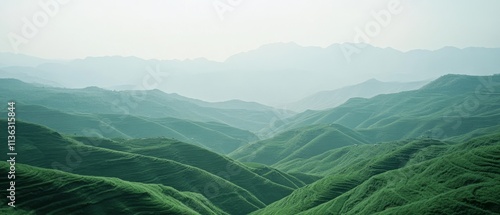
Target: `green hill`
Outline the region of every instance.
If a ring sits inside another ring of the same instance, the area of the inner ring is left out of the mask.
[[[290,130],[279,134],[272,138],[246,145],[232,152],[230,156],[241,161],[248,162],[255,162],[270,165],[291,161],[297,159],[302,159],[311,157],[322,153],[331,149],[338,148],[349,145],[362,144],[369,143],[366,137],[348,128],[338,125],[333,124],[331,125],[316,125],[303,128]]]
[[[274,182],[293,188],[298,188],[304,186],[313,182],[321,178],[321,177],[313,175],[305,174],[300,175],[287,173],[275,168],[261,164],[257,163],[246,163],[246,166],[250,168],[253,172]]]
[[[336,107],[344,103],[351,98],[370,98],[376,96],[376,95],[394,93],[418,89],[427,83],[427,81],[409,82],[383,82],[375,79],[371,79],[358,84],[349,86],[348,86],[333,90],[327,91],[321,91],[293,103],[287,105],[287,108],[295,111],[302,112],[306,110],[323,110]]]
[[[432,82],[418,90],[377,96],[370,99],[364,99],[358,98],[350,100],[339,107],[323,111],[307,111],[288,120],[288,124],[284,125],[281,129],[297,128],[317,124],[325,124],[336,123],[355,130],[368,137],[373,142],[390,141],[425,136],[442,139],[465,134],[477,130],[499,125],[500,117],[500,99],[499,95],[500,89],[500,75],[484,76],[446,75]]]
[[[98,145],[98,147],[125,152],[153,157],[161,159],[166,159],[175,161],[187,165],[198,168],[220,177],[252,193],[263,202],[267,204],[283,197],[291,193],[294,189],[305,185],[305,183],[285,173],[279,177],[267,177],[264,173],[257,171],[231,159],[205,149],[189,144],[173,140],[163,138],[147,139],[137,139],[122,141],[103,141],[98,144],[95,143],[101,140],[97,138],[77,137],[75,139],[87,145]],[[281,178],[292,178],[295,183],[291,184]],[[265,192],[272,189],[272,193]]]
[[[7,208],[3,206],[0,210],[3,214],[51,214],[173,214],[227,214],[215,206],[207,199],[200,194],[189,192],[181,192],[172,188],[158,184],[148,184],[124,181],[116,178],[87,176],[77,175],[60,171],[34,167],[22,164],[16,164],[16,175],[18,176],[16,190],[16,208]],[[0,161],[0,174],[7,175],[7,171],[10,165],[4,161]],[[6,177],[0,177],[0,183],[2,187],[9,183]],[[8,199],[2,197],[0,204],[6,205]]]
[[[436,140],[417,140],[406,143],[393,144],[390,152],[371,156],[369,150],[362,149],[362,152],[352,154],[349,159],[340,160],[336,162],[346,162],[350,165],[337,165],[335,174],[331,174],[310,185],[298,189],[288,196],[252,214],[377,214],[396,214],[407,213],[412,211],[416,214],[493,214],[500,209],[499,195],[500,191],[500,136],[494,135],[475,139],[465,143],[450,145]],[[367,155],[368,159],[353,163],[356,157]],[[351,146],[347,146],[353,150],[358,150]]]
[[[304,159],[296,159],[274,165],[274,167],[289,173],[296,172],[325,176],[337,173],[348,166],[358,165],[370,162],[373,159],[381,155],[392,152],[395,148],[405,143],[407,141],[401,141],[397,142],[374,144],[352,145],[326,151],[318,155]]]
[[[258,139],[253,133],[243,130],[231,127],[224,124],[212,122],[198,122],[173,118],[151,118],[128,115],[106,114],[97,114],[67,113],[39,106],[18,104],[17,118],[21,120],[38,124],[44,125],[59,132],[72,135],[87,136],[94,136],[110,138],[133,138],[164,137],[173,138],[202,146],[217,152],[226,154],[247,143]],[[6,115],[5,111],[0,111],[0,114]]]
[[[167,214],[460,214],[497,214],[500,209],[500,96],[500,75],[482,77],[446,75],[418,90],[377,96],[370,99],[351,99],[339,107],[323,111],[307,111],[291,118],[276,121],[270,108],[256,104],[237,101],[207,103],[157,91],[144,92],[142,104],[129,100],[136,91],[110,91],[93,87],[82,89],[62,89],[28,84],[9,79],[0,80],[1,88],[8,94],[16,95],[17,106],[16,145],[19,189],[18,210],[1,207],[0,214],[66,214],[70,213],[103,214],[115,213],[126,214],[154,213]],[[267,132],[261,128],[277,125],[279,133],[269,139],[261,140],[244,128]],[[6,153],[1,153],[0,174],[7,174]],[[7,121],[0,119],[0,130],[7,130]],[[1,93],[0,100],[12,99]],[[0,180],[1,185],[8,183],[5,177]],[[7,133],[2,132],[0,138],[5,140]],[[253,120],[252,124],[241,125]],[[0,203],[7,203],[5,197]]]
[[[409,211],[418,211],[418,214],[497,214],[500,210],[500,147],[497,145],[460,153],[452,154],[415,165],[381,174],[371,178],[352,190],[335,199],[310,210],[304,211],[305,214],[372,214],[376,213],[393,214],[407,213]]]
[[[68,113],[118,114],[121,115],[132,115],[153,118],[161,118],[170,117],[195,121],[208,122],[216,122],[226,124],[241,129],[255,132],[267,127],[275,118],[282,118],[286,116],[283,112],[262,105],[258,109],[259,104],[234,101],[229,105],[226,103],[209,103],[187,98],[174,94],[168,94],[158,90],[116,91],[107,90],[95,87],[89,87],[81,89],[71,89],[40,86],[26,83],[13,79],[0,79],[0,90],[3,92],[0,96],[0,101],[14,100],[20,103],[32,105],[38,105]]]
[[[172,187],[180,191],[186,191],[199,193],[203,195],[219,208],[231,214],[244,214],[265,206],[265,204],[250,192],[220,177],[199,168],[171,160],[155,157],[86,145],[62,136],[58,133],[37,125],[27,123],[17,122],[17,160],[21,163],[44,168],[52,168],[82,175],[108,177],[114,177],[133,182],[160,184]],[[265,195],[265,202],[269,203],[285,196],[293,190],[282,186],[273,186],[271,182],[267,180],[256,181],[249,179],[249,183],[254,183],[256,189],[265,188],[274,190],[272,195]],[[5,129],[6,121],[0,120],[1,126]],[[5,132],[0,137],[6,140]],[[98,140],[93,144],[101,144]],[[1,155],[3,161],[6,155]],[[259,182],[267,182],[262,184]]]

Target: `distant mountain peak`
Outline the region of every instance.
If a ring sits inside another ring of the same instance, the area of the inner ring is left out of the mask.
[[[90,87],[85,87],[84,90],[99,91],[107,91],[107,90],[100,88],[96,86],[88,86]]]
[[[372,78],[370,79],[369,79],[362,83],[382,83],[382,81],[377,80],[379,79]]]
[[[421,90],[431,90],[435,91],[438,90],[441,92],[473,92],[481,86],[488,88],[488,86],[483,86],[491,83],[500,83],[500,75],[482,76],[477,76],[458,74],[448,74],[443,76],[442,76],[426,85]]]
[[[12,78],[0,78],[0,82],[6,83],[10,83],[23,84],[28,84],[20,80]]]
[[[32,87],[32,84],[27,83],[17,79],[9,78],[0,78],[0,85],[3,86],[12,86],[17,88],[18,86],[19,88],[26,87]]]
[[[288,108],[298,112],[304,111],[308,109],[315,110],[322,110],[335,107],[356,97],[365,98],[370,98],[377,95],[384,94],[397,93],[403,91],[415,90],[418,89],[428,82],[424,81],[412,82],[384,82],[374,78],[371,78],[361,83],[336,89],[337,90],[322,91],[305,98],[294,103],[289,104]]]
[[[428,89],[433,88],[441,88],[442,85],[447,84],[461,80],[469,79],[475,77],[475,76],[464,75],[460,74],[446,74],[436,79],[425,86],[423,87]]]

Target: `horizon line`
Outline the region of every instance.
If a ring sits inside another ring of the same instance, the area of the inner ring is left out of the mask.
[[[90,58],[111,58],[115,57],[124,58],[136,58],[141,60],[152,61],[191,61],[202,60],[214,62],[219,63],[223,63],[232,57],[237,55],[246,53],[254,51],[261,49],[266,46],[277,45],[281,44],[284,45],[293,45],[297,46],[301,48],[314,48],[327,49],[333,46],[339,46],[347,44],[352,45],[356,45],[363,44],[373,48],[386,49],[390,49],[404,54],[407,53],[417,51],[425,51],[432,52],[450,48],[461,50],[472,48],[493,49],[499,49],[500,47],[493,47],[471,46],[461,48],[456,46],[445,45],[439,48],[433,49],[418,48],[404,51],[399,49],[388,46],[384,47],[374,45],[365,43],[355,43],[349,42],[337,43],[333,43],[327,46],[302,45],[293,41],[288,42],[279,42],[262,44],[256,48],[238,52],[229,56],[222,61],[218,60],[210,59],[206,57],[199,57],[179,59],[176,58],[172,59],[146,58],[141,57],[133,55],[98,55],[86,56],[82,58],[48,58],[22,53],[18,53],[7,51],[0,51],[0,54],[8,54],[24,56],[36,58],[43,60],[61,61],[65,61],[84,60]],[[364,49],[369,47],[365,47]]]

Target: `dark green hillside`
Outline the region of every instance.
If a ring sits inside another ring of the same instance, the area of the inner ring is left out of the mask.
[[[283,162],[273,166],[274,167],[287,172],[297,172],[324,176],[337,173],[343,169],[347,168],[349,166],[364,164],[370,162],[381,155],[389,153],[398,147],[405,143],[405,141],[398,142],[377,144],[370,144],[346,146],[345,147],[329,150],[321,154],[305,159],[295,159],[287,162]]]
[[[391,214],[400,214],[412,211],[422,214],[497,214],[500,210],[500,145],[484,147],[437,158],[419,164],[388,172],[373,177],[357,187],[335,199],[310,210],[304,211],[304,214],[372,214],[376,213]]]
[[[294,189],[306,185],[299,180],[294,179],[296,184],[291,184],[279,179],[284,178],[294,178],[284,173],[281,177],[266,177],[267,175],[251,169],[240,163],[228,158],[202,148],[189,144],[173,140],[162,138],[156,138],[154,139],[136,139],[117,142],[113,141],[108,141],[100,142],[99,147],[153,157],[157,158],[170,160],[201,169],[218,176],[250,192],[265,204],[269,204],[290,194]],[[75,139],[88,145],[97,145],[94,143],[101,140],[99,138],[76,137]],[[272,192],[267,191],[272,190]]]
[[[277,183],[293,188],[298,188],[306,185],[307,184],[312,183],[312,181],[308,179],[307,179],[303,181],[297,177],[294,176],[290,174],[284,172],[275,168],[270,167],[262,164],[256,163],[246,163],[246,164],[251,170],[259,175]]]
[[[456,136],[449,138],[450,141],[459,142],[465,142],[478,137],[485,136],[492,134],[500,134],[500,125],[496,126],[494,126],[481,129],[477,129],[473,131],[462,135]]]
[[[500,191],[500,140],[499,135],[481,137],[461,144],[450,144],[428,139],[396,143],[384,143],[378,146],[386,149],[374,149],[375,153],[366,149],[376,145],[365,145],[361,147],[350,146],[328,152],[337,159],[328,160],[329,156],[322,155],[317,157],[326,159],[333,164],[333,171],[326,177],[310,185],[298,189],[285,198],[259,210],[254,214],[278,214],[282,213],[293,214],[303,213],[308,214],[374,214],[378,212],[385,214],[397,214],[420,211],[418,214],[456,214],[462,212],[466,214],[492,214],[500,209],[499,195]],[[325,166],[329,163],[320,163]]]
[[[163,137],[174,138],[186,142],[199,145],[216,152],[226,154],[233,151],[237,148],[258,139],[256,135],[248,131],[235,128],[223,124],[212,122],[197,122],[173,118],[152,118],[117,115],[105,115],[101,114],[96,116],[109,122],[107,124],[112,126],[119,130],[130,138],[140,138]],[[102,129],[100,133],[105,133]]]
[[[314,183],[298,189],[288,196],[270,205],[263,209],[256,212],[256,214],[296,214],[300,212],[308,210],[338,197],[344,193],[356,187],[373,176],[387,171],[397,169],[403,167],[412,157],[416,153],[420,150],[429,146],[442,144],[441,142],[432,140],[421,140],[408,143],[400,147],[396,148],[388,154],[378,156],[366,162],[361,162],[351,165],[346,165],[345,168],[340,169],[335,174],[329,175],[319,180]]]
[[[101,148],[82,144],[62,136],[58,133],[37,125],[18,122],[17,127],[17,160],[21,163],[44,168],[53,168],[77,174],[83,175],[109,177],[115,177],[126,181],[159,184],[172,187],[180,191],[187,191],[200,193],[221,209],[232,214],[244,214],[265,206],[265,204],[248,191],[220,177],[198,168],[170,160],[149,156]],[[0,120],[0,128],[6,129],[6,121]],[[0,138],[6,139],[5,133],[1,133]],[[6,160],[5,154],[1,154],[2,160]]]
[[[220,104],[221,108],[217,108],[217,103],[211,103],[202,105],[200,100],[195,102],[191,99],[183,98],[175,94],[168,94],[158,90],[134,91],[112,91],[94,87],[89,87],[82,89],[72,89],[49,87],[44,87],[26,83],[13,79],[0,79],[0,89],[3,93],[0,96],[0,101],[14,100],[20,103],[45,106],[52,109],[70,113],[116,114],[123,115],[133,115],[154,118],[161,118],[170,117],[195,121],[210,122],[217,122],[229,125],[243,130],[258,131],[266,127],[271,123],[273,119],[285,117],[282,112],[266,107],[260,108],[255,108],[256,104],[240,102],[231,109],[224,103]],[[250,108],[243,108],[248,104]]]
[[[439,93],[447,94],[451,94],[455,95],[461,93],[474,92],[475,90],[479,90],[478,86],[482,86],[485,87],[481,90],[487,90],[491,87],[493,88],[499,86],[495,86],[498,82],[499,77],[491,76],[479,76],[457,75],[449,74],[443,76],[436,80],[426,85],[421,88],[422,91],[431,91]]]
[[[323,111],[307,111],[292,118],[263,126],[264,122],[275,121],[271,108],[252,103],[237,101],[210,104],[157,91],[148,91],[140,103],[122,99],[137,91],[109,91],[94,87],[82,89],[67,89],[37,86],[8,79],[0,79],[0,89],[18,97],[16,109],[16,156],[19,210],[14,212],[6,207],[0,207],[0,214],[108,214],[112,213],[127,214],[153,213],[166,214],[442,214],[499,214],[500,208],[500,75],[483,77],[446,75],[418,90],[377,96],[370,99],[352,99],[337,108]],[[275,136],[261,141],[250,131],[230,125],[254,120],[253,124],[247,126],[261,129],[283,125]],[[0,174],[7,174],[6,152],[0,155]],[[7,121],[0,118],[0,130],[6,131]],[[128,105],[120,104],[113,106],[115,102],[130,101]],[[7,132],[0,132],[0,139],[6,139]],[[6,184],[6,177],[0,179],[0,184]],[[0,94],[0,100],[8,99],[4,94]],[[7,116],[5,107],[0,114]],[[7,203],[5,197],[0,203]]]
[[[212,122],[197,122],[173,118],[151,118],[134,116],[130,115],[65,113],[60,111],[50,109],[40,106],[17,104],[17,118],[24,121],[35,123],[47,126],[59,132],[72,135],[87,136],[97,136],[111,138],[130,138],[163,137],[173,138],[202,146],[217,152],[226,154],[243,145],[249,142],[257,140],[257,137],[251,132],[231,127],[224,124]],[[6,112],[0,110],[0,114],[6,115]]]
[[[9,209],[4,206],[0,210],[3,214],[28,214],[32,212],[38,214],[154,214],[226,214],[201,195],[189,192],[180,192],[170,187],[157,184],[147,184],[125,181],[115,178],[108,178],[77,175],[60,171],[41,168],[16,163],[16,185],[16,209]],[[8,163],[0,160],[0,174],[7,175]],[[0,184],[4,187],[9,182],[6,177],[0,177]],[[6,205],[7,198],[0,199],[1,205]]]
[[[322,111],[310,111],[302,113],[291,119],[284,129],[320,124],[336,123],[354,129],[370,138],[371,142],[389,141],[426,136],[441,139],[462,135],[476,130],[500,125],[500,75],[487,76],[446,75],[430,83],[419,90],[377,96],[370,99],[353,99],[334,109]]]
[[[297,172],[290,172],[287,174],[291,175],[307,184],[310,184],[322,178],[321,176],[308,174]]]
[[[255,162],[270,165],[278,163],[290,161],[296,159],[305,159],[322,153],[329,150],[349,145],[362,144],[369,143],[364,136],[348,128],[338,125],[333,124],[331,125],[316,125],[284,132],[279,134],[272,138],[246,145],[232,152],[229,156],[244,162]]]

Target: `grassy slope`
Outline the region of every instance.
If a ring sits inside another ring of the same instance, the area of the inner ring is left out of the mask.
[[[372,214],[376,213],[391,214],[400,214],[412,211],[417,214],[497,214],[500,210],[500,145],[496,145],[472,150],[455,153],[403,168],[381,174],[371,178],[352,190],[335,199],[303,213],[307,214]]]
[[[290,188],[301,187],[300,181],[314,180],[314,175],[327,176],[312,184],[298,189],[288,196],[255,213],[259,214],[334,213],[368,214],[377,212],[398,213],[403,211],[425,208],[429,214],[437,211],[443,213],[456,212],[481,213],[498,210],[498,201],[487,198],[498,191],[498,180],[489,180],[498,177],[498,137],[488,137],[474,139],[464,144],[452,145],[448,142],[421,139],[409,142],[385,143],[381,145],[364,145],[370,142],[422,136],[436,136],[433,131],[441,129],[444,135],[438,135],[439,138],[452,137],[447,140],[463,141],[487,133],[498,131],[500,101],[496,93],[500,88],[496,85],[476,92],[481,83],[466,76],[446,76],[420,90],[391,95],[381,95],[369,100],[354,99],[338,108],[328,111],[301,114],[290,126],[313,123],[338,123],[357,130],[353,131],[340,125],[315,125],[285,132],[273,138],[240,148],[230,155],[240,160],[271,164],[280,170],[255,165],[248,169],[250,173]],[[243,210],[249,212],[265,205],[266,192],[256,195],[246,189],[260,190],[241,180],[223,180],[228,176],[217,171],[222,167],[212,169],[196,159],[196,155],[182,155],[179,159],[192,164],[187,165],[170,160],[187,149],[168,151],[177,148],[152,148],[131,147],[135,142],[119,146],[113,150],[81,145],[77,142],[62,137],[56,133],[49,131],[44,133],[44,138],[28,140],[23,153],[37,156],[20,158],[38,165],[47,165],[42,160],[54,160],[53,156],[59,153],[59,162],[64,163],[75,173],[90,174],[105,161],[104,168],[109,169],[103,176],[128,177],[127,180],[168,185],[183,191],[192,191],[202,193],[218,207],[230,213],[242,211],[239,204],[243,202]],[[218,181],[217,195],[213,195],[202,186],[194,187],[208,178]],[[70,150],[56,144],[71,144],[80,156],[74,156]],[[34,144],[36,142],[48,142],[48,147],[56,149],[57,153]],[[144,172],[145,166],[138,163],[153,163],[153,170]],[[104,159],[86,163],[90,154]],[[187,184],[173,183],[188,178]],[[493,76],[494,83],[500,83],[499,76]],[[167,177],[157,173],[166,169]],[[409,194],[408,199],[395,194]],[[122,173],[127,171],[139,171],[139,173]],[[408,174],[413,178],[400,178]],[[223,202],[229,198],[233,203]],[[494,192],[484,189],[489,186]],[[178,173],[182,176],[172,176]]]
[[[228,109],[223,103],[221,108],[211,107],[218,104],[208,104],[201,106],[193,102],[186,98],[179,98],[179,95],[167,94],[159,90],[139,91],[113,91],[92,87],[81,89],[71,89],[47,87],[42,87],[26,83],[13,79],[0,79],[0,89],[3,92],[0,96],[0,101],[5,101],[13,99],[21,103],[39,105],[58,110],[71,113],[121,114],[141,116],[155,118],[171,117],[196,121],[211,122],[217,122],[225,124],[245,130],[257,131],[268,126],[273,118],[282,118],[281,113],[271,108],[265,108],[258,110],[254,108],[244,108]],[[254,107],[255,104],[248,104]],[[242,102],[241,106],[246,106]],[[15,94],[15,98],[11,97]]]
[[[282,185],[294,188],[298,188],[314,182],[314,176],[308,175],[303,176],[305,177],[297,177],[288,173],[282,171],[262,164],[256,163],[245,163],[246,166],[251,169],[251,171],[259,175]]]
[[[173,118],[161,118],[157,119],[127,115],[105,114],[83,114],[67,113],[50,109],[40,106],[18,104],[17,118],[22,120],[47,126],[59,132],[75,135],[86,136],[100,136],[110,138],[133,138],[156,137],[163,136],[176,139],[203,146],[217,152],[226,154],[243,145],[249,142],[257,140],[257,138],[253,133],[228,126],[226,124],[197,122]]]
[[[363,162],[353,165],[348,165],[335,174],[327,176],[310,185],[296,190],[290,195],[283,199],[272,204],[261,210],[257,211],[257,214],[278,214],[282,213],[289,214],[295,214],[310,209],[337,197],[361,184],[364,181],[375,175],[404,166],[411,156],[420,149],[435,144],[441,144],[440,142],[431,140],[427,141],[417,141],[411,142],[385,155],[379,156],[368,162]]]
[[[289,172],[288,174],[293,176],[298,179],[307,184],[309,184],[313,183],[318,180],[322,178],[322,176],[315,175],[303,173],[297,172]]]
[[[365,137],[349,129],[339,125],[316,125],[288,131],[279,134],[272,138],[244,146],[231,153],[230,156],[241,161],[263,163],[261,164],[271,165],[296,159],[307,158],[320,154],[328,150],[341,147],[348,145],[363,144],[369,143]]]
[[[41,168],[20,164],[16,164],[17,183],[16,191],[16,210],[3,209],[6,214],[12,214],[11,212],[22,210],[23,213],[32,211],[38,214],[131,214],[147,213],[164,214],[225,214],[225,212],[214,206],[206,198],[199,194],[188,192],[180,192],[170,187],[157,184],[147,184],[125,181],[115,178],[94,177],[77,175],[60,171]],[[7,175],[8,163],[0,160],[0,174]],[[5,185],[8,183],[6,176],[0,179],[0,184]],[[7,199],[2,198],[1,203],[5,205]]]
[[[54,168],[78,174],[85,175],[109,177],[116,177],[126,181],[159,184],[172,187],[181,191],[187,191],[200,193],[209,199],[214,205],[231,214],[243,214],[265,206],[263,202],[246,190],[230,182],[201,169],[170,160],[95,147],[82,144],[63,137],[58,133],[37,125],[19,122],[17,126],[17,143],[18,161],[25,164],[46,168]],[[0,127],[5,128],[6,122],[0,119]],[[0,138],[5,139],[4,132]]]
[[[380,95],[370,99],[353,99],[334,109],[322,111],[309,111],[295,116],[285,128],[294,128],[316,124],[336,123],[354,129],[369,137],[372,142],[389,141],[425,136],[429,136],[440,139],[464,134],[475,130],[499,125],[500,117],[500,98],[498,94],[500,90],[500,75],[479,77],[458,75],[447,75],[436,80],[419,90],[385,95]]]
[[[307,214],[371,214],[382,211],[398,214],[408,210],[419,211],[424,207],[430,213],[437,211],[443,213],[452,211],[456,213],[465,210],[472,213],[480,214],[488,211],[494,211],[500,208],[498,200],[500,171],[499,147],[500,135],[478,138],[462,144],[450,145],[439,141],[429,140],[417,140],[404,144],[394,144],[392,150],[384,156],[370,156],[368,151],[367,157],[373,157],[367,161],[346,165],[339,165],[334,174],[328,176],[312,184],[294,191],[291,195],[254,213],[257,214],[279,214],[283,213],[292,214],[303,212]],[[349,163],[355,161],[354,157],[364,156],[362,152],[353,154],[351,159],[343,161]],[[474,189],[480,190],[478,194],[472,193]],[[494,191],[489,191],[483,187],[490,187]],[[429,198],[437,203],[430,204]],[[498,193],[491,197],[492,192]]]
[[[486,128],[478,129],[475,130],[471,132],[461,135],[448,138],[448,140],[456,142],[465,142],[473,139],[479,137],[487,135],[492,134],[500,133],[500,125],[496,126],[494,126]]]
[[[297,111],[304,111],[308,109],[313,110],[323,110],[336,107],[344,103],[351,98],[370,98],[377,95],[384,94],[394,93],[418,89],[428,82],[427,81],[399,83],[401,82],[382,82],[375,79],[370,79],[370,80],[357,84],[329,91],[321,91],[291,104],[287,105],[287,107]]]
[[[163,138],[147,139],[139,139],[127,140],[118,142],[114,141],[104,141],[96,144],[97,141],[101,141],[101,139],[84,137],[75,137],[75,139],[88,145],[98,145],[98,147],[121,151],[163,159],[173,160],[177,162],[204,170],[212,174],[220,177],[250,192],[258,198],[261,202],[268,204],[284,197],[300,186],[306,185],[298,179],[297,185],[285,183],[281,178],[292,177],[285,174],[280,176],[270,177],[255,171],[236,161],[199,147],[189,144],[173,140]]]
[[[324,176],[336,173],[349,166],[367,163],[378,156],[392,152],[396,147],[402,145],[402,142],[390,142],[392,143],[372,144],[346,146],[341,148],[329,150],[321,154],[305,159],[295,159],[287,162],[283,162],[274,166],[274,167],[289,173],[293,172],[297,172]]]

